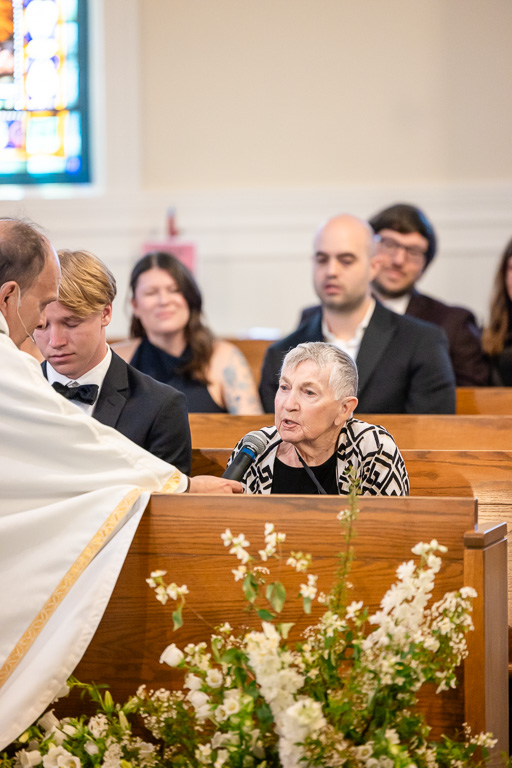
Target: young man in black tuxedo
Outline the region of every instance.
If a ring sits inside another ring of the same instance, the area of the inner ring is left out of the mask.
[[[263,365],[260,389],[260,395],[266,413],[273,410],[282,361],[287,351],[301,342],[312,341],[326,341],[338,346],[355,360],[359,373],[358,413],[455,413],[455,379],[448,352],[448,341],[443,330],[435,325],[392,312],[371,295],[371,282],[379,264],[375,254],[376,238],[368,223],[354,216],[342,215],[329,220],[320,229],[315,237],[313,263],[313,281],[322,306],[293,333],[268,348]]]
[[[59,300],[48,305],[45,323],[34,332],[37,345],[45,360],[42,365],[44,375],[57,391],[100,422],[114,428],[143,448],[188,474],[191,466],[191,440],[185,396],[180,392],[141,373],[128,364],[109,348],[104,334],[112,316],[112,303],[116,294],[116,283],[114,277],[104,264],[92,254],[82,251],[59,251],[62,276],[59,291]]]

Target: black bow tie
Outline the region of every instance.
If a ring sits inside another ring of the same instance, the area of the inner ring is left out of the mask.
[[[99,387],[93,384],[87,385],[81,385],[74,387],[64,385],[56,381],[52,385],[57,392],[68,399],[75,400],[88,404],[93,404],[97,398]]]

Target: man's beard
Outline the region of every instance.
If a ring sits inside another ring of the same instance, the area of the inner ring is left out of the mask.
[[[402,288],[394,290],[393,289],[389,289],[380,283],[378,279],[374,279],[371,284],[374,291],[379,295],[386,299],[392,299],[399,298],[403,296],[412,292],[414,284],[406,286]]]
[[[367,297],[366,291],[365,293],[359,296],[345,299],[343,301],[332,299],[328,297],[322,300],[322,308],[338,314],[349,314],[358,309],[363,304]]]

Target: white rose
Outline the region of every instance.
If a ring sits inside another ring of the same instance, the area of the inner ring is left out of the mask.
[[[184,687],[194,691],[199,690],[202,684],[201,678],[196,675],[190,673],[186,675],[184,682]]]
[[[42,760],[41,754],[39,750],[35,750],[27,751],[23,750],[18,752],[16,756],[22,768],[31,768],[40,764]]]
[[[178,666],[184,658],[183,652],[173,643],[165,649],[160,658],[160,663],[165,663],[172,667]]]
[[[37,721],[37,725],[41,728],[47,733],[54,728],[59,728],[60,722],[54,714],[53,715],[54,710],[52,710],[47,712]]]

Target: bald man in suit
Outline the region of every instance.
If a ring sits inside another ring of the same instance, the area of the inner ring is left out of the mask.
[[[339,347],[355,360],[359,372],[358,411],[364,413],[455,413],[455,379],[448,351],[448,341],[443,330],[432,324],[392,312],[371,295],[371,282],[377,269],[376,238],[368,223],[354,216],[342,215],[328,220],[317,233],[314,244],[313,279],[315,290],[321,302],[321,309],[289,336],[268,348],[263,365],[260,389],[260,395],[266,412],[273,411],[281,363],[287,351],[301,342],[312,341],[327,341]]]

